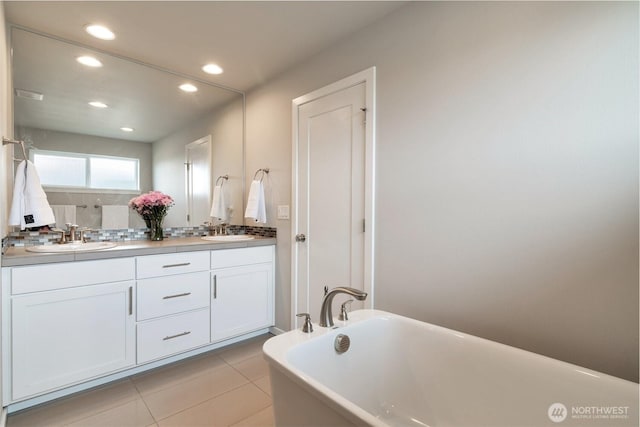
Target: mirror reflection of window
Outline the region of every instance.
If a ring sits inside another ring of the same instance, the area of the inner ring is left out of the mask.
[[[46,187],[48,186],[59,187],[86,187],[86,162],[84,158],[58,154],[34,153],[32,159],[38,173],[42,185]]]
[[[32,160],[38,172],[41,183],[44,187],[62,187],[78,189],[97,189],[135,191],[139,191],[139,160],[135,159],[89,155],[78,153],[52,152],[33,152]]]
[[[133,190],[139,190],[138,174],[139,164],[138,159],[96,157],[89,157],[89,165],[91,188],[108,189]]]

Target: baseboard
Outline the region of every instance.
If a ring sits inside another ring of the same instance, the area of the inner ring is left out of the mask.
[[[287,332],[283,330],[274,326],[270,327],[269,328],[269,332],[274,335],[279,335],[284,333]]]

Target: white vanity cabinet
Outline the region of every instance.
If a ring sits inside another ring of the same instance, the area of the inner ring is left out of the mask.
[[[232,249],[215,251],[211,251],[212,281],[211,330],[212,340],[214,342],[274,325],[274,246],[263,246],[241,249]]]
[[[9,332],[10,343],[8,356],[11,369],[9,376],[11,399],[16,400],[36,395],[134,366],[135,362],[134,274],[135,266],[133,259],[122,259],[63,263],[3,269],[3,287],[10,283],[9,289],[3,289],[3,296],[9,300],[4,305],[5,334]]]
[[[210,343],[210,281],[209,272],[210,266],[209,251],[200,251],[146,256],[137,258],[137,276],[138,280],[137,295],[137,363],[144,363]]]
[[[275,246],[269,245],[226,249],[179,251],[83,261],[55,262],[22,266],[6,266],[2,268],[2,309],[3,405],[17,410],[133,374],[263,333],[274,324],[274,268]]]

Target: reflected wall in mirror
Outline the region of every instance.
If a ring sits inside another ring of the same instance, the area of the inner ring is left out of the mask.
[[[152,190],[161,191],[172,196],[175,201],[165,220],[164,227],[196,226],[211,219],[205,205],[211,205],[211,193],[218,176],[229,175],[223,186],[228,215],[227,224],[243,225],[244,161],[243,157],[244,97],[242,93],[103,52],[19,27],[12,27],[15,138],[25,141],[29,157],[49,154],[67,156],[82,155],[86,157],[137,159],[139,165],[138,190],[105,188],[108,184],[89,185],[85,188],[75,185],[43,185],[51,205],[76,206],[76,221],[81,227],[101,228],[103,223],[102,205],[125,205],[135,195]],[[205,202],[188,217],[186,145],[204,138],[211,140],[208,159],[197,158],[198,163],[209,163],[208,175],[194,176],[192,190],[203,184]],[[127,218],[122,219],[129,228],[144,227],[144,221],[130,209]],[[76,60],[82,56],[92,56],[103,64],[99,67],[87,67]],[[177,88],[184,83],[194,84],[198,90],[188,93]],[[123,169],[115,172],[115,177],[127,174]],[[105,105],[91,106],[89,102],[98,102]],[[91,181],[91,173],[86,171],[87,181]]]

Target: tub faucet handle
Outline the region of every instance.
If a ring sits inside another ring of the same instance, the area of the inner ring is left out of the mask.
[[[342,303],[339,316],[338,319],[341,321],[348,321],[348,307],[350,310],[351,303],[355,300],[351,299],[350,299]]]
[[[310,315],[309,313],[300,313],[295,316],[299,317],[303,317],[305,318],[303,327],[302,328],[302,332],[306,333],[310,333],[313,332],[313,327],[311,322]]]

